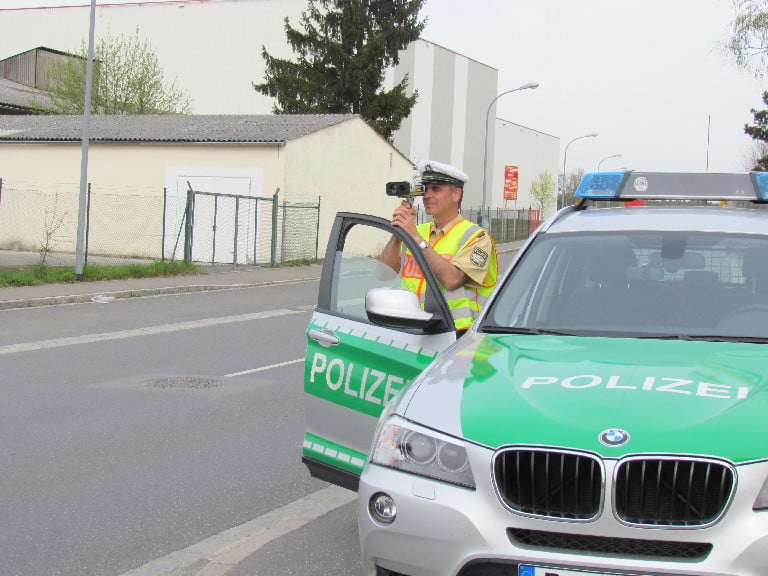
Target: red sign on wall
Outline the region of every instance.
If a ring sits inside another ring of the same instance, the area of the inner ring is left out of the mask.
[[[504,200],[517,200],[518,192],[518,177],[519,171],[518,166],[505,166],[504,185]]]

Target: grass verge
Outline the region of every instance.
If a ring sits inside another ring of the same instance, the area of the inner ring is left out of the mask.
[[[158,261],[148,264],[130,264],[113,266],[93,265],[86,265],[83,270],[83,281],[92,281],[197,274],[199,270],[198,266],[194,264],[181,262],[165,262]],[[53,283],[72,283],[77,281],[74,268],[70,266],[45,266],[33,265],[21,267],[0,268],[0,287],[19,286],[29,286]]]

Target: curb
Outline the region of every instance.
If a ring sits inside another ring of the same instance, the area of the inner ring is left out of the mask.
[[[117,299],[138,298],[156,296],[249,288],[263,286],[288,284],[320,280],[320,275],[281,280],[273,280],[249,283],[219,284],[204,284],[121,290],[107,292],[99,291],[88,293],[54,296],[46,296],[0,301],[0,311],[49,306],[85,303],[107,303]],[[498,254],[506,254],[515,252],[519,249],[520,245],[512,245],[507,248],[498,250]]]
[[[213,284],[161,287],[155,288],[122,290],[107,292],[98,292],[68,295],[39,297],[13,300],[0,301],[0,310],[7,310],[81,303],[107,303],[117,299],[137,298],[166,295],[181,294],[249,288],[262,286],[291,284],[319,280],[319,276],[314,277],[305,277],[287,280],[277,280],[249,283],[227,284]]]

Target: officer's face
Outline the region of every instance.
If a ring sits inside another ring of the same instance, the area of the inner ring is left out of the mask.
[[[459,202],[461,197],[461,190],[454,185],[445,183],[430,183],[425,186],[423,202],[427,215],[438,216],[458,211]]]

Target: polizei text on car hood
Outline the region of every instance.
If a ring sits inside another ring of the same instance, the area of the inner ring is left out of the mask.
[[[642,339],[568,337],[529,335],[488,335],[468,333],[449,354],[438,361],[403,398],[399,411],[408,419],[491,448],[512,444],[546,445],[588,450],[613,458],[632,453],[700,454],[722,457],[737,463],[768,457],[768,346],[762,344]],[[619,431],[617,442],[610,431]]]

